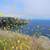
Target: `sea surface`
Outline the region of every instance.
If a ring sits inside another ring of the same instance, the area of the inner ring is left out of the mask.
[[[46,36],[50,38],[50,20],[31,20],[27,25],[23,26],[20,27],[19,32],[33,36],[34,34]]]

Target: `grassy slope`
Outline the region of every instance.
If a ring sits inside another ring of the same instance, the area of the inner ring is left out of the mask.
[[[50,50],[50,41],[47,37],[43,36],[38,37],[40,38],[33,37],[33,38],[27,35],[23,35],[16,32],[17,33],[9,31],[8,32],[6,31],[0,30],[0,50],[5,50],[9,49],[10,50],[14,49],[19,50],[17,49],[21,50],[25,49],[23,50]]]
[[[17,49],[23,50],[21,49],[28,50],[26,49],[31,50],[32,50],[32,38],[28,36],[17,33],[9,31],[10,32],[5,31],[1,30],[3,31],[0,30],[0,50],[6,50],[6,48],[10,50],[13,49],[19,50]]]

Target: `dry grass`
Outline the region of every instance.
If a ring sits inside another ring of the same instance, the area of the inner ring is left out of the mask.
[[[6,49],[11,50],[15,50],[13,49],[18,50],[50,50],[50,39],[44,36],[40,36],[39,38],[28,36],[30,35],[25,35],[17,33],[18,32],[14,33],[16,32],[6,31],[0,30],[0,50],[8,50]]]
[[[44,36],[40,36],[39,38],[34,38],[33,41],[33,50],[50,50],[50,39]]]
[[[8,32],[6,31],[0,31],[0,42],[1,46],[0,44],[0,50],[8,50],[6,49],[13,50],[11,49],[20,50],[24,50],[22,49],[27,50],[32,50],[32,37],[25,35],[24,35],[17,33],[9,31]]]

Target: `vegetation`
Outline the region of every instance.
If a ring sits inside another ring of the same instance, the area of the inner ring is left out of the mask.
[[[26,35],[15,34],[15,32],[13,33],[14,32],[8,33],[7,31],[8,36],[10,37],[2,36],[4,35],[0,36],[0,50],[15,50],[13,49],[18,50],[32,50],[32,38]],[[13,36],[11,36],[13,37],[9,36],[10,33],[10,35],[13,34]],[[5,32],[4,33],[5,35]],[[26,36],[26,37],[25,38],[25,36]]]
[[[13,30],[18,30],[21,25],[23,26],[27,24],[28,24],[27,20],[20,19],[9,17],[0,17],[0,28],[3,29],[11,30],[15,31]]]
[[[20,20],[16,18],[6,17],[7,18],[3,17],[0,17],[0,50],[50,50],[50,39],[44,36],[43,37],[40,31],[39,24],[36,28],[36,32],[34,32],[33,36],[31,36],[23,34],[18,33],[17,31],[21,25],[22,26],[23,26],[27,24],[28,22],[25,20],[21,20],[20,18]],[[17,32],[14,32],[14,28],[16,31]]]

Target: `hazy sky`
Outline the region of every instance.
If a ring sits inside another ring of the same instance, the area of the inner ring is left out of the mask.
[[[49,19],[50,17],[50,0],[0,0],[0,12],[3,12],[5,14],[3,15],[12,16],[21,16],[23,18],[30,18],[43,19]]]

